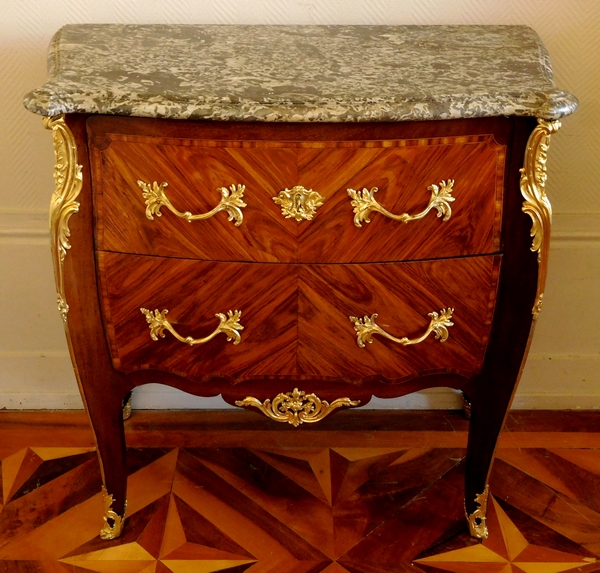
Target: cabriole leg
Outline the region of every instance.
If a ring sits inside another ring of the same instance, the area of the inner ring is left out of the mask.
[[[125,438],[122,413],[122,399],[105,395],[102,397],[94,396],[93,400],[88,400],[90,418],[97,442],[99,459],[103,482],[104,525],[100,533],[102,539],[114,539],[120,536],[124,524],[126,508],[126,496],[127,478]]]
[[[125,441],[123,422],[123,400],[132,387],[125,377],[114,370],[104,335],[97,288],[93,235],[93,219],[90,177],[84,114],[44,118],[44,126],[52,132],[56,160],[54,176],[55,187],[50,206],[50,227],[52,256],[54,264],[58,309],[64,323],[67,340],[79,387],[94,431],[104,487],[105,525],[100,535],[104,539],[113,539],[119,536],[122,530],[126,504],[126,486]]]

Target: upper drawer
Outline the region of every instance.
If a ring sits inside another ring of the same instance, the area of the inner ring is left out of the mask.
[[[92,146],[92,165],[97,221],[97,249],[109,251],[216,260],[274,262],[375,262],[448,257],[496,252],[499,248],[500,225],[505,155],[505,146],[497,144],[491,135],[373,141],[278,142],[274,141],[223,141],[108,134],[102,144]],[[230,208],[216,209],[222,200],[231,201],[232,189],[237,192],[244,190]],[[196,217],[214,211],[209,218]],[[279,193],[289,190],[286,198]]]

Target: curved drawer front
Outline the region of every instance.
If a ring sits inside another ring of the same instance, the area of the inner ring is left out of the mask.
[[[152,367],[201,381],[220,375],[236,382],[264,378],[356,380],[379,375],[391,380],[408,379],[420,374],[449,372],[470,375],[479,370],[487,340],[495,298],[500,257],[489,256],[425,262],[359,265],[325,265],[218,263],[99,252],[99,266],[103,295],[103,309],[115,368],[125,372]],[[377,325],[402,342],[398,344],[376,332],[360,347],[355,321],[376,315]],[[439,321],[431,325],[433,313],[438,312]]]
[[[212,260],[270,262],[374,262],[460,256],[498,251],[505,151],[490,135],[386,141],[305,142],[247,141],[233,142],[108,134],[101,144],[91,146],[97,221],[97,246],[100,250]],[[357,203],[361,197],[371,197],[371,206]]]
[[[218,263],[179,259],[167,259],[99,252],[98,259],[105,322],[115,369],[127,372],[140,369],[155,368],[199,380],[217,376],[233,377],[240,380],[267,373],[274,375],[294,375],[296,371],[296,353],[297,281],[286,265],[268,265],[236,263]],[[217,314],[221,314],[231,328],[226,328],[207,341],[202,341],[214,334],[221,321]],[[167,320],[170,328],[152,319],[157,315]],[[239,344],[236,339],[235,331],[239,336]]]
[[[391,380],[413,377],[418,374],[453,372],[470,376],[480,370],[489,334],[496,295],[500,262],[499,255],[457,259],[383,264],[302,266],[299,283],[298,358],[299,373],[308,375],[339,376],[349,379],[357,379],[379,374]],[[357,332],[356,323],[367,324],[373,317],[376,325],[398,341],[393,341],[371,329],[372,336],[364,337],[365,331]]]
[[[209,147],[206,141],[182,140],[169,141],[162,138],[146,138],[127,136],[125,141],[120,140],[118,135],[110,135],[114,140],[101,152],[96,146],[92,155],[96,210],[99,223],[97,230],[97,245],[100,250],[196,258],[204,260],[241,260],[265,262],[295,261],[297,226],[281,217],[280,209],[271,198],[275,191],[284,189],[287,182],[297,180],[294,151],[285,149],[255,149],[241,150],[225,147]],[[176,215],[163,205],[159,213],[148,213],[148,200],[144,195],[144,186],[162,188],[171,205],[180,213],[201,214],[211,212],[223,198],[220,189],[243,186],[242,221],[231,220],[225,209],[204,220],[190,220]]]
[[[364,142],[365,148],[355,150],[347,161],[350,166],[360,158],[360,167],[341,167],[337,182],[324,190],[325,199],[318,215],[310,225],[302,226],[299,233],[299,260],[306,262],[374,262],[449,257],[497,252],[499,248],[501,210],[506,148],[495,143],[490,135],[476,137]],[[338,150],[310,153],[306,150],[306,185],[316,188],[319,178],[328,178],[329,153],[336,154]],[[356,201],[371,196],[383,210],[403,220],[396,220],[368,207],[369,201]],[[366,219],[358,219],[357,215],[365,215]]]

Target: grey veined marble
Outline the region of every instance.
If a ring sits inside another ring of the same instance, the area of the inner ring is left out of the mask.
[[[66,25],[55,36],[49,50],[50,82],[25,96],[25,107],[36,113],[49,116],[73,112],[188,119],[308,122],[402,121],[509,115],[558,119],[576,110],[577,98],[555,86],[548,55],[537,34],[526,26],[319,26]]]

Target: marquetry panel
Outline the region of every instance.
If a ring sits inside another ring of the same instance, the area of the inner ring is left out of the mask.
[[[319,437],[319,443],[301,444],[297,432],[245,431],[225,416],[202,427],[210,432],[210,446],[177,448],[175,444],[204,442],[196,427],[184,429],[173,421],[169,427],[177,430],[168,447],[154,435],[154,447],[128,448],[129,498],[127,524],[120,539],[104,541],[97,535],[102,522],[99,468],[92,449],[75,445],[78,439],[60,438],[64,446],[36,446],[36,432],[30,429],[28,444],[0,457],[5,496],[0,499],[0,569],[9,573],[27,571],[46,573],[181,573],[193,572],[374,573],[512,573],[592,573],[600,570],[600,509],[596,500],[600,481],[597,450],[522,448],[509,439],[500,449],[490,482],[492,493],[488,507],[489,538],[480,543],[469,536],[463,514],[464,449],[458,444],[443,447],[445,436],[465,424],[458,415],[446,414],[448,427],[443,430],[426,412],[413,428],[392,431],[380,420],[374,433],[351,423],[352,430],[306,432]],[[135,431],[137,437],[156,432],[152,416],[145,413],[146,419]],[[50,443],[47,427],[37,431],[40,443]],[[533,439],[551,435],[547,432],[529,432]]]
[[[501,207],[506,146],[496,144],[492,135],[376,141],[279,142],[275,141],[223,141],[108,134],[98,143],[97,133],[92,139],[92,165],[97,219],[96,240],[99,250],[217,260],[271,262],[370,262],[445,257],[496,252],[499,248]],[[348,189],[379,188],[374,198],[393,214],[423,212],[431,197],[429,186],[454,179],[452,214],[448,222],[438,218],[435,209],[422,219],[405,224],[373,211],[370,222],[357,229]],[[245,184],[242,226],[235,226],[223,211],[206,220],[189,222],[162,208],[163,215],[149,221],[138,180],[169,184],[164,191],[177,210],[194,214],[209,212],[220,200],[219,188]],[[273,199],[281,190],[299,185],[317,192],[325,198],[312,220],[286,219]]]
[[[192,379],[206,379],[212,376],[234,376],[240,380],[257,374],[292,375],[296,373],[296,329],[297,301],[294,268],[286,265],[270,265],[235,263],[219,263],[178,259],[164,259],[100,252],[98,256],[102,289],[105,322],[115,368],[127,372],[138,369],[156,368],[187,376]],[[182,337],[204,338],[220,324],[214,314],[241,309],[241,342],[238,346],[228,341],[222,332],[206,344],[191,347],[175,338],[165,330],[165,337],[154,341],[150,338],[150,330],[145,317],[140,311],[141,306],[151,311],[169,309],[167,318]]]
[[[500,258],[492,256],[408,263],[355,265],[285,265],[211,262],[138,256],[99,252],[99,261],[105,320],[115,368],[127,372],[142,368],[158,368],[195,379],[205,379],[220,375],[234,377],[237,382],[259,376],[295,376],[302,378],[356,379],[378,375],[391,379],[401,379],[427,373],[457,373],[468,375],[478,371],[489,332],[495,299]],[[181,336],[204,337],[213,331],[219,323],[214,314],[241,309],[242,343],[233,346],[222,333],[204,345],[190,347],[165,331],[165,337],[154,342],[140,307],[169,311],[167,318]],[[417,338],[428,328],[430,318],[428,313],[454,307],[449,339],[442,343],[432,335],[420,344],[403,346],[376,335],[372,344],[359,348],[351,316],[361,317],[378,313],[378,325],[396,337]]]
[[[112,134],[110,144],[91,148],[98,223],[96,230],[98,248],[120,252],[190,257],[208,260],[290,261],[296,260],[296,224],[291,224],[281,216],[280,207],[273,202],[272,197],[297,180],[294,151],[287,149],[246,149],[242,155],[226,147],[198,146],[192,141],[153,139],[151,143],[131,137],[124,141]],[[205,213],[217,206],[221,198],[219,188],[245,184],[243,200],[246,206],[241,208],[244,222],[237,227],[223,210],[207,220],[189,222],[173,214],[165,207],[161,208],[162,216],[149,220],[146,216],[146,207],[138,179],[150,184],[168,182],[165,193],[175,208],[182,212]]]
[[[467,375],[477,372],[481,365],[490,327],[496,292],[500,257],[487,256],[447,260],[389,264],[343,265],[314,265],[301,267],[299,284],[298,357],[299,373],[334,377],[357,378],[378,374],[390,379],[398,379],[425,373],[455,372]],[[442,343],[432,334],[422,343],[404,346],[374,334],[372,343],[363,348],[358,347],[353,325],[348,316],[362,317],[378,314],[376,321],[381,328],[396,337],[417,338],[426,331],[430,320],[428,313],[449,307],[454,308],[448,340]]]
[[[505,147],[495,143],[492,136],[378,142],[365,142],[366,149],[353,151],[362,161],[360,170],[346,168],[331,161],[327,152],[317,153],[313,150],[302,150],[299,157],[299,176],[306,186],[317,186],[319,182],[333,180],[340,191],[326,201],[314,223],[301,228],[299,236],[299,259],[308,262],[360,262],[406,260],[489,253],[499,251],[501,206],[504,175]],[[444,222],[434,209],[421,219],[405,223],[393,220],[375,211],[371,212],[370,223],[363,222],[361,228],[356,227],[347,189],[361,190],[378,187],[374,197],[380,205],[395,215],[406,213],[416,215],[427,207],[432,193],[427,187],[454,179],[450,218]]]

